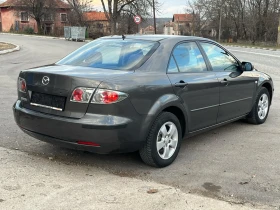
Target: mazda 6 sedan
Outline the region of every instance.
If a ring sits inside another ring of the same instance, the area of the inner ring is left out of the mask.
[[[15,121],[24,132],[40,140],[65,147],[102,154],[139,151],[141,158],[146,164],[157,167],[166,167],[176,159],[183,138],[241,119],[245,119],[249,122],[255,124],[261,124],[265,122],[268,116],[274,89],[271,77],[256,70],[250,62],[241,62],[233,55],[223,47],[214,41],[197,37],[173,36],[112,36],[98,39],[83,46],[55,64],[21,71],[18,80],[18,98],[13,107]]]

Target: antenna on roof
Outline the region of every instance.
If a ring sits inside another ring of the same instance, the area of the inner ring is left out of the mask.
[[[123,41],[126,37],[125,35],[122,35],[122,36]]]

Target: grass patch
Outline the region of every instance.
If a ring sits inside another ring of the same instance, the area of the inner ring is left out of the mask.
[[[12,44],[0,42],[0,52],[2,50],[6,50],[15,48],[16,46]]]

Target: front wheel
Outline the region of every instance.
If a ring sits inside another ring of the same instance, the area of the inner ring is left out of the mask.
[[[146,164],[156,167],[164,167],[170,165],[176,158],[180,149],[181,142],[182,138],[182,131],[180,123],[178,119],[174,114],[167,112],[162,112],[157,118],[151,128],[145,144],[143,148],[141,148],[139,152],[142,159]]]
[[[270,95],[267,89],[263,87],[262,87],[258,93],[253,107],[247,118],[248,122],[252,123],[253,124],[261,124],[265,122],[268,116],[269,111],[270,107]]]

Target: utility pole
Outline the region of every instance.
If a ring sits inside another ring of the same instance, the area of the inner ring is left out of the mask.
[[[224,5],[226,0],[221,0],[220,3],[221,3],[220,8],[219,26],[218,38],[218,42],[220,42],[221,38],[222,26],[222,8]]]
[[[154,33],[156,34],[157,33],[156,30],[156,22],[155,9],[155,4],[154,0],[153,1],[153,11],[154,25]]]
[[[279,11],[279,19],[278,28],[278,32],[277,45],[280,46],[280,8]]]
[[[221,29],[222,25],[221,27],[222,21],[222,6],[221,4],[220,12],[219,25],[219,29],[218,38],[218,42],[220,42],[221,36]]]

